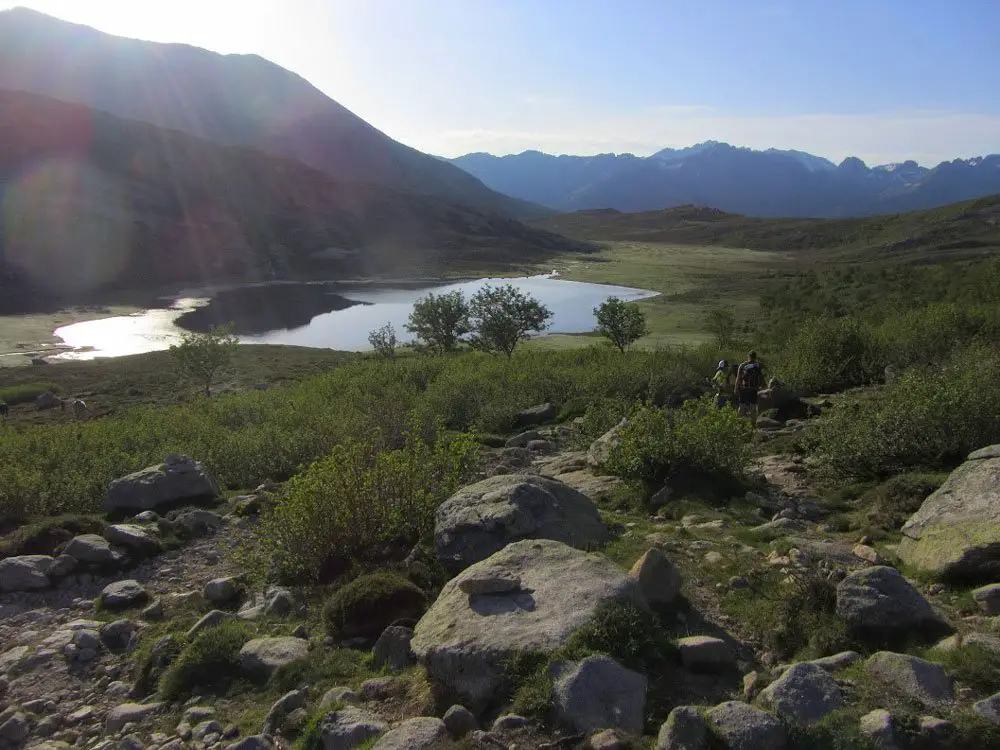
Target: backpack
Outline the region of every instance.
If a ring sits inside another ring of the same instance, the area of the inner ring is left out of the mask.
[[[762,369],[759,363],[755,362],[748,362],[741,366],[739,376],[738,389],[742,391],[753,391],[760,390],[762,383]]]

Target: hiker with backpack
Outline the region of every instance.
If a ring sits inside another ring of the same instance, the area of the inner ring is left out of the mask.
[[[715,400],[717,408],[722,408],[732,401],[735,381],[734,372],[730,370],[727,360],[722,360],[718,363],[717,370],[712,379],[715,390]]]
[[[735,398],[740,414],[745,416],[748,412],[751,423],[755,428],[758,416],[758,394],[764,383],[762,367],[758,360],[756,351],[749,351],[748,360],[738,366],[735,387]]]

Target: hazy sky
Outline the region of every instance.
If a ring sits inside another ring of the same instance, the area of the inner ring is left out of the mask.
[[[428,152],[451,156],[473,151],[513,153],[532,148],[555,153],[648,152],[714,139],[752,147],[799,148],[837,160],[855,154],[871,164],[912,158],[924,164],[1000,151],[1000,2],[994,0],[24,0],[13,4],[0,0],[0,9],[20,4],[122,36],[192,44],[225,53],[256,53],[298,73],[345,106],[396,139]]]

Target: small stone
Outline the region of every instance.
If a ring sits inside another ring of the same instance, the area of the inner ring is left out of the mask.
[[[107,540],[96,534],[85,534],[73,538],[66,547],[63,553],[82,563],[95,564],[107,564],[115,561],[115,555]]]
[[[68,723],[75,724],[88,722],[95,715],[95,707],[88,705],[80,708],[66,716]]]
[[[148,621],[160,621],[165,619],[165,609],[162,599],[158,598],[148,606],[142,610],[141,615],[142,618]]]
[[[982,700],[973,704],[973,711],[978,715],[994,724],[1000,725],[1000,692]]]
[[[192,638],[197,634],[209,628],[216,627],[226,620],[232,618],[231,614],[218,610],[212,610],[199,619],[187,632],[187,637]]]
[[[160,548],[159,542],[155,539],[141,526],[133,524],[117,524],[108,526],[104,532],[104,537],[110,544],[118,546],[140,555],[148,555],[157,553]]]
[[[727,643],[721,639],[709,636],[690,636],[678,640],[677,644],[683,666],[690,669],[710,669],[727,668],[735,666],[735,657]]]
[[[195,537],[204,536],[220,528],[223,522],[222,517],[215,513],[204,509],[198,509],[183,513],[176,518],[176,523],[190,535]]]
[[[743,696],[745,701],[750,702],[754,700],[758,694],[763,688],[763,679],[760,673],[755,670],[744,675],[742,680],[743,688]]]
[[[387,732],[389,728],[387,724],[376,717],[358,708],[348,707],[329,714],[320,721],[318,728],[322,742],[321,747],[329,750],[341,748],[354,748],[366,742]]]
[[[457,585],[462,592],[470,596],[499,594],[521,591],[521,582],[519,578],[511,577],[475,575],[469,575],[468,577],[460,579]]]
[[[710,551],[705,554],[704,559],[704,563],[712,565],[717,564],[722,562],[724,558],[720,552],[714,551]]]
[[[163,704],[154,702],[145,704],[128,703],[117,706],[109,711],[105,720],[105,726],[108,732],[117,732],[128,724],[139,722],[159,711]]]
[[[629,737],[624,733],[616,729],[609,729],[598,732],[589,738],[588,742],[588,746],[590,750],[629,750],[633,746]]]
[[[770,714],[738,701],[730,701],[721,704],[708,711],[706,717],[718,736],[725,742],[729,750],[784,750],[787,743],[787,733],[780,721]]]
[[[443,717],[443,721],[450,736],[456,739],[463,737],[479,728],[478,722],[472,712],[463,706],[459,705],[452,705],[445,713]]]
[[[559,721],[574,728],[577,732],[588,732],[606,728],[618,728],[640,735],[642,728],[647,686],[646,677],[624,667],[609,656],[595,655],[574,663],[558,664],[553,669],[552,705]]]
[[[393,677],[381,677],[365,680],[360,687],[360,692],[361,696],[364,701],[374,701],[385,700],[395,695],[405,691],[405,685],[399,678]]]
[[[214,720],[206,720],[194,727],[192,731],[192,736],[196,739],[203,740],[210,735],[221,735],[223,728],[219,722]]]
[[[866,544],[856,544],[852,550],[852,555],[873,565],[882,565],[883,561],[879,553],[872,547]]]
[[[256,735],[247,737],[240,741],[229,745],[225,750],[271,750],[275,747],[268,737],[263,735]]]
[[[815,664],[799,663],[793,665],[781,676],[761,691],[758,702],[763,706],[770,708],[787,720],[794,723],[813,724],[844,705],[844,699],[840,688],[828,672]]]
[[[859,723],[859,729],[862,734],[869,738],[878,750],[898,750],[892,717],[890,713],[883,709],[876,709],[862,716]]]
[[[94,651],[100,650],[101,642],[98,632],[91,630],[79,630],[73,633],[72,642],[78,649],[88,649]]]
[[[71,574],[77,568],[78,564],[77,560],[69,555],[65,554],[59,554],[54,560],[48,571],[49,578],[62,578]]]
[[[278,668],[297,661],[305,660],[308,656],[308,643],[302,640],[292,637],[278,637],[274,638],[262,638],[251,640],[242,647],[240,653],[240,665],[246,672],[259,673],[269,676],[275,672]]]
[[[446,738],[447,732],[445,726],[441,720],[435,717],[416,717],[404,721],[395,728],[382,736],[373,746],[372,750],[429,750],[440,746],[441,742]]]

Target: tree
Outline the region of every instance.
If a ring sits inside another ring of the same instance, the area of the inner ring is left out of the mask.
[[[407,324],[404,328],[426,344],[430,349],[439,353],[452,352],[457,346],[461,337],[470,331],[469,316],[469,308],[461,291],[456,291],[440,295],[431,293],[415,302]]]
[[[180,344],[172,345],[169,350],[176,367],[181,375],[204,385],[206,398],[211,396],[211,387],[218,373],[230,365],[239,343],[237,336],[233,333],[235,324],[231,323],[225,326],[219,327],[212,326],[208,333],[184,333]]]
[[[716,338],[716,341],[720,349],[727,347],[732,343],[734,333],[736,325],[736,317],[733,311],[717,307],[709,311],[707,317],[707,324],[710,330]]]
[[[394,358],[397,344],[397,340],[394,328],[391,322],[387,322],[382,326],[370,332],[368,338],[370,344],[376,355],[380,357],[389,359]]]
[[[594,314],[598,322],[598,332],[607,338],[624,354],[632,344],[648,332],[644,312],[634,303],[626,303],[616,297],[609,297],[606,301],[594,309]]]
[[[486,285],[472,297],[470,308],[474,336],[470,343],[476,348],[491,352],[501,352],[510,357],[520,340],[527,339],[531,332],[541,332],[548,327],[552,312],[533,297],[518,290],[515,286],[508,284],[496,288]]]

